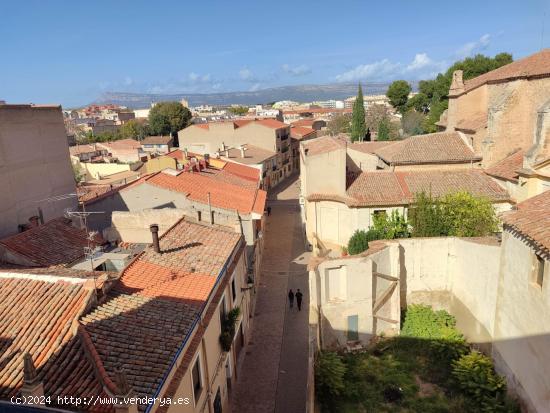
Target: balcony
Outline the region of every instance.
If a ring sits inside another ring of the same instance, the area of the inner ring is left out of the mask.
[[[289,163],[289,158],[288,158],[284,160],[283,160],[282,164],[285,165]]]
[[[287,140],[289,137],[289,135],[284,135],[280,137],[280,140],[283,141]]]
[[[286,146],[281,149],[281,153],[283,153],[283,154],[287,152],[288,152],[289,148],[289,146]]]

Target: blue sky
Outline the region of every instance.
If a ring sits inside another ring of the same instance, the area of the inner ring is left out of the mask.
[[[516,59],[538,51],[541,46],[542,23],[546,25],[543,46],[550,47],[550,0],[419,1],[399,0],[378,2],[345,0],[289,1],[181,1],[19,1],[0,2],[0,98],[9,102],[60,103],[67,106],[88,104],[105,91],[181,93],[186,92],[207,93],[219,91],[252,90],[274,86],[318,83],[388,81],[401,78],[411,80],[427,78],[444,69],[457,59],[477,53],[492,55],[502,51],[511,52]]]

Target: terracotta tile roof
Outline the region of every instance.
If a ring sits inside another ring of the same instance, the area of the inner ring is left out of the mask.
[[[69,149],[70,155],[75,156],[86,153],[93,153],[95,152],[104,150],[104,149],[93,144],[89,144],[91,145],[80,145],[70,146]]]
[[[250,119],[240,119],[238,120],[233,121],[233,123],[236,128],[248,125],[249,124],[254,121]]]
[[[247,189],[254,190],[259,187],[259,175],[254,179],[253,179],[232,173],[231,168],[227,170],[224,166],[224,169],[208,168],[203,169],[199,174],[213,179],[222,183],[226,183],[239,186]],[[249,168],[243,165],[238,165],[247,168]]]
[[[360,152],[374,154],[376,150],[380,149],[385,147],[396,143],[396,141],[371,141],[367,142],[359,142],[348,145],[348,149],[356,150]]]
[[[290,134],[292,138],[299,140],[316,134],[315,130],[309,127],[295,126],[293,126],[290,131]]]
[[[302,119],[291,123],[291,126],[294,127],[299,127],[297,126],[303,127],[312,128],[314,123],[314,120],[306,119]]]
[[[254,208],[257,192],[263,191],[259,189],[250,189],[240,186],[216,180],[198,173],[183,172],[175,176],[160,172],[150,177],[146,182],[163,188],[186,194],[192,200],[203,203],[208,203],[208,194],[210,194],[210,201],[213,206],[229,210],[237,210],[242,213],[250,213]]]
[[[550,49],[544,49],[539,52],[501,67],[472,79],[465,81],[465,92],[470,91],[484,84],[515,80],[516,79],[529,78],[546,77],[550,76]]]
[[[411,195],[423,191],[437,197],[445,195],[451,192],[462,191],[466,191],[476,196],[481,196],[487,198],[493,202],[509,201],[510,197],[506,190],[496,183],[481,170],[458,170],[454,171],[436,170],[424,170],[426,171],[396,172],[401,176]]]
[[[226,267],[234,251],[242,247],[242,236],[232,231],[187,221],[183,218],[160,238],[161,253],[157,253],[150,247],[125,270],[119,282],[113,289],[109,299],[90,313],[82,318],[82,324],[107,374],[110,378],[120,362],[123,366],[129,383],[139,396],[153,396],[161,384],[175,356],[193,330],[204,307],[222,274],[230,274],[232,270]],[[192,357],[194,352],[187,349],[186,356]],[[215,310],[215,306],[210,306],[209,311]]]
[[[307,156],[317,155],[334,151],[346,147],[346,142],[342,140],[335,137],[327,136],[321,137],[303,142],[302,144],[305,150],[307,150]]]
[[[431,134],[412,136],[401,141],[398,141],[391,145],[375,150],[376,155],[389,164],[396,165],[418,164],[445,163],[464,163],[478,161],[482,158],[475,154],[471,148],[462,138],[458,132],[440,132]]]
[[[290,127],[286,124],[275,119],[262,119],[260,120],[253,121],[256,123],[273,129],[278,129]]]
[[[522,202],[517,205],[517,210],[504,213],[502,217],[505,229],[529,241],[545,258],[550,260],[550,190],[547,190],[541,194]]]
[[[254,182],[258,182],[260,178],[260,170],[257,168],[244,165],[234,162],[226,162],[223,170],[229,173]]]
[[[0,249],[3,247],[11,253],[20,257],[30,264],[43,267],[68,264],[84,256],[85,254],[84,248],[88,246],[88,234],[83,230],[73,227],[70,220],[62,217],[50,221],[43,225],[35,227],[23,232],[4,239],[0,240]],[[101,245],[103,241],[99,235],[96,235],[92,243],[93,246]]]
[[[309,201],[331,200],[344,203],[351,207],[360,207],[382,205],[388,206],[393,205],[408,205],[414,201],[414,195],[419,192],[431,193],[436,198],[457,191],[466,191],[478,196],[483,196],[494,202],[504,202],[510,200],[509,194],[488,176],[480,170],[469,170],[465,171],[457,170],[419,170],[404,172],[381,171],[365,172],[361,173],[349,186],[345,196],[339,196],[331,194],[312,194],[307,197]]]
[[[485,170],[486,173],[494,177],[500,178],[514,182],[518,183],[518,175],[517,171],[523,166],[524,150],[518,150],[491,167]]]
[[[5,399],[16,394],[22,385],[23,375],[23,357],[26,352],[30,352],[40,377],[45,379],[45,389],[51,392],[55,374],[43,368],[50,358],[70,343],[74,336],[71,330],[72,323],[84,312],[92,295],[92,291],[85,289],[83,283],[70,283],[63,281],[51,282],[38,279],[7,277],[0,277],[0,398]],[[63,365],[57,367],[57,374],[64,374],[70,377],[70,371],[61,371],[67,364],[71,365],[75,360],[63,360]],[[63,380],[65,388],[72,382]]]
[[[196,124],[190,125],[201,129],[203,129],[208,130],[209,128],[209,127],[208,123],[202,123],[200,124]]]
[[[174,139],[170,136],[149,136],[147,137],[141,141],[141,145],[151,144],[160,145],[167,145]]]
[[[141,143],[136,140],[132,139],[123,139],[107,142],[103,142],[97,143],[97,147],[103,147],[108,150],[130,150],[137,149],[141,148]]]
[[[460,119],[455,127],[456,130],[461,130],[466,131],[475,132],[487,126],[487,113],[478,113],[474,115],[464,119]]]
[[[116,368],[122,363],[129,384],[138,396],[153,396],[167,372],[176,353],[197,320],[199,309],[177,301],[154,298],[133,294],[113,294],[109,300],[81,319],[81,323],[88,334],[109,378],[113,381]]]
[[[368,205],[381,205],[379,204],[398,205],[407,204],[410,198],[399,181],[397,174],[392,172],[378,171],[376,172],[367,172],[360,174],[350,186],[347,191],[348,196],[353,199],[358,203]]]

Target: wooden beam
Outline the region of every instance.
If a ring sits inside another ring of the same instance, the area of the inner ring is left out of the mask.
[[[399,279],[395,277],[384,274],[383,273],[373,272],[373,275],[387,280],[390,281],[399,281]]]
[[[392,281],[387,289],[381,294],[380,298],[377,299],[373,305],[373,315],[383,306],[394,290],[397,285],[397,281]]]
[[[387,318],[376,315],[374,315],[374,317],[380,320],[390,323],[395,324],[399,324],[399,322],[398,320],[394,320]]]

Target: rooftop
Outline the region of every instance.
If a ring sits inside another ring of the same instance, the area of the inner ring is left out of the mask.
[[[550,259],[550,190],[547,190],[541,194],[526,200],[518,204],[516,210],[507,212],[502,215],[505,229],[529,241],[546,259]]]
[[[548,77],[550,74],[550,49],[544,49],[539,52],[496,69],[472,79],[465,81],[465,93],[485,84],[496,83],[520,79],[543,77]]]
[[[459,132],[441,132],[429,134],[413,136],[375,150],[375,154],[388,164],[392,165],[458,163],[467,163],[480,161],[481,157],[475,154],[472,148],[468,145]]]
[[[132,139],[122,139],[118,140],[106,142],[98,142],[97,145],[105,148],[109,150],[126,150],[141,149],[141,143],[136,140]]]
[[[0,240],[0,255],[3,249],[7,254],[3,257],[4,261],[17,264],[22,263],[26,265],[45,267],[59,265],[67,265],[77,260],[85,255],[85,248],[89,246],[99,246],[103,241],[99,235],[94,236],[92,240],[88,240],[88,235],[86,231],[74,227],[69,219],[61,217],[7,238]]]
[[[148,136],[140,142],[142,146],[143,145],[151,144],[158,145],[167,145],[174,139],[170,136]]]
[[[414,170],[404,172],[382,171],[364,172],[358,175],[348,188],[345,196],[336,196],[332,194],[311,194],[307,199],[312,201],[332,200],[345,203],[350,207],[406,205],[413,203],[415,194],[421,192],[431,193],[435,198],[457,191],[466,191],[478,196],[486,197],[493,202],[503,202],[511,200],[508,193],[488,176],[480,170]]]
[[[489,168],[485,170],[486,173],[494,177],[504,179],[513,182],[518,183],[518,175],[517,171],[523,166],[524,150],[518,150],[513,153],[496,164]]]
[[[184,194],[194,201],[207,204],[209,199],[212,206],[230,210],[236,210],[244,214],[253,213],[262,214],[265,206],[265,191],[256,188],[252,189],[208,177],[202,174],[181,171],[174,175],[162,172],[153,175],[146,180],[147,183],[171,190],[179,192]]]
[[[316,134],[316,131],[310,127],[298,126],[293,126],[290,131],[290,133],[291,137],[295,139],[300,140],[311,135],[312,136]]]
[[[355,142],[348,146],[348,150],[349,149],[355,150],[360,152],[374,154],[376,150],[380,149],[393,144],[397,141],[368,141],[366,142]]]
[[[247,165],[251,165],[260,164],[271,158],[275,157],[277,154],[276,152],[268,150],[249,144],[244,145],[245,151],[245,156],[243,157],[239,148],[232,148],[228,149],[228,157],[222,157],[229,160]]]
[[[346,147],[346,142],[336,137],[328,136],[321,137],[306,141],[302,143],[304,150],[307,150],[307,156],[317,155],[334,151]]]

